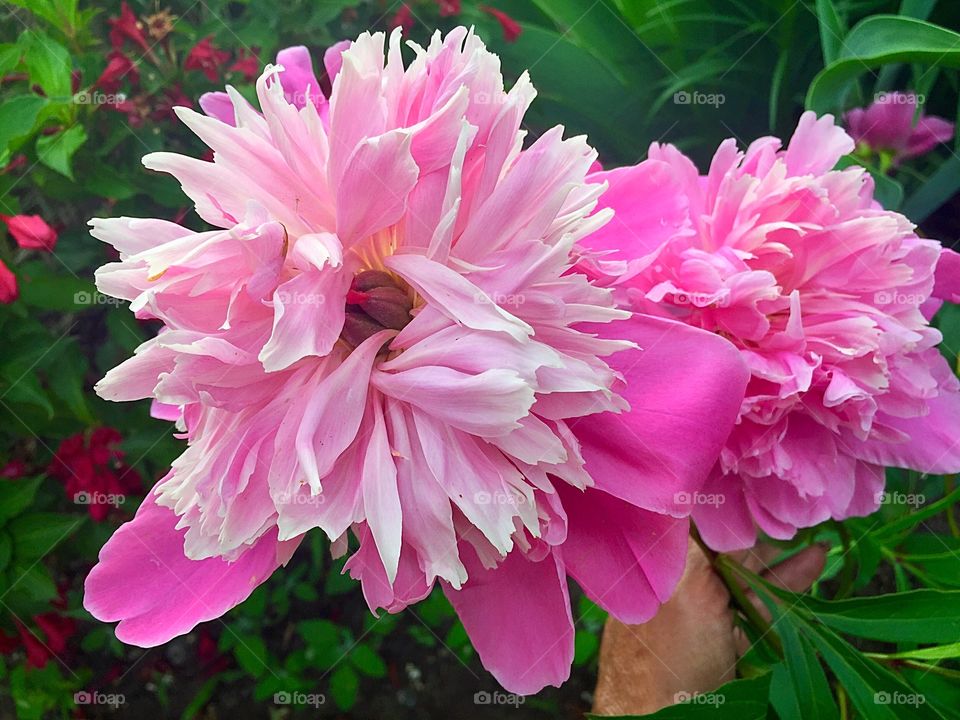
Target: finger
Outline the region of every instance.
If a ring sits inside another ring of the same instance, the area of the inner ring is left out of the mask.
[[[762,573],[763,577],[776,586],[789,591],[799,593],[806,591],[820,576],[823,572],[826,560],[826,551],[824,547],[819,545],[812,545]]]
[[[774,545],[764,543],[735,553],[731,553],[731,557],[736,560],[744,567],[748,570],[755,573],[759,573],[769,568],[776,558],[782,553],[782,549]]]

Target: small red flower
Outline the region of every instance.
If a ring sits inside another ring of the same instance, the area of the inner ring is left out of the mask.
[[[27,163],[27,157],[23,154],[18,154],[4,167],[0,170],[0,174],[5,174],[24,167]]]
[[[60,445],[48,470],[49,474],[63,482],[67,496],[76,503],[87,506],[89,514],[93,520],[100,522],[130,494],[139,494],[142,490],[142,480],[138,473],[123,462],[124,454],[117,446],[122,438],[116,430],[104,427],[96,429],[91,433],[88,441],[82,433],[66,438]]]
[[[18,286],[16,277],[3,261],[0,259],[0,304],[10,304],[16,300],[19,294]]]
[[[394,15],[390,21],[389,28],[401,28],[405,33],[410,31],[415,24],[415,20],[409,6],[405,2],[398,11]]]
[[[118,50],[113,50],[107,55],[108,62],[106,67],[96,82],[96,86],[109,93],[117,92],[122,81],[126,79],[132,84],[139,82],[139,73],[135,63],[128,57]]]
[[[441,17],[446,17],[458,15],[461,11],[461,0],[435,0],[439,8],[439,13]]]
[[[151,119],[155,121],[176,120],[176,116],[174,112],[173,108],[179,106],[193,108],[193,102],[183,91],[179,85],[174,85],[167,89],[154,106],[150,114]]]
[[[116,51],[122,48],[124,41],[128,39],[145,51],[149,51],[150,47],[143,31],[143,26],[132,11],[125,0],[121,5],[121,13],[119,18],[108,18],[111,29],[109,35],[111,45]]]
[[[18,619],[14,620],[18,635],[8,635],[4,632],[0,632],[0,653],[8,654],[22,647],[26,653],[28,665],[39,669],[44,667],[51,658],[60,656],[66,651],[70,638],[77,633],[76,621],[62,613],[66,608],[66,601],[61,587],[61,596],[51,603],[53,609],[49,612],[33,616],[33,623],[37,629],[31,630]]]
[[[251,51],[248,55],[246,49],[240,49],[234,63],[228,68],[228,72],[240,73],[247,82],[252,82],[258,77],[260,66],[256,52]]]
[[[522,32],[522,29],[518,22],[501,10],[481,4],[480,9],[495,18],[500,24],[503,30],[504,38],[507,42],[515,42]]]
[[[208,36],[197,43],[191,50],[185,60],[184,65],[184,70],[197,70],[202,71],[209,81],[216,82],[219,78],[219,68],[230,60],[230,53],[216,48],[212,43],[212,36]]]
[[[57,232],[38,215],[22,215],[8,216],[0,214],[0,220],[6,223],[10,233],[20,247],[26,249],[34,249],[52,251],[58,239]]]
[[[28,473],[28,467],[23,460],[15,459],[10,461],[0,469],[0,478],[9,479],[17,479],[26,476]]]

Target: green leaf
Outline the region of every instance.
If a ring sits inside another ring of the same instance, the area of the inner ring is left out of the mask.
[[[220,675],[214,675],[206,680],[187,705],[181,715],[181,720],[191,720],[198,715],[213,697],[216,689],[220,681]]]
[[[0,394],[4,406],[31,405],[44,411],[50,420],[54,417],[55,411],[40,383],[38,376],[30,370],[23,372],[5,368],[0,377],[0,388],[7,383],[7,387]]]
[[[239,665],[250,675],[254,677],[259,677],[268,670],[268,659],[267,650],[264,642],[259,636],[249,635],[239,639],[233,650],[234,657]]]
[[[32,82],[40,86],[48,98],[57,102],[67,102],[72,98],[71,85],[72,62],[69,52],[60,44],[41,31],[33,29],[25,33],[20,41],[24,43],[24,61]]]
[[[575,634],[574,654],[573,663],[576,667],[584,664],[594,657],[599,646],[599,638],[598,634],[590,631],[582,630],[577,630]]]
[[[800,630],[818,651],[843,686],[854,705],[862,716],[871,720],[924,720],[928,718],[940,718],[939,714],[928,705],[922,704],[915,691],[896,675],[860,653],[829,629],[810,623],[791,612],[785,612],[780,622],[793,626],[795,630]]]
[[[21,285],[21,299],[30,306],[44,310],[55,310],[63,312],[77,312],[86,310],[92,307],[105,307],[100,302],[108,299],[97,292],[95,286],[88,280],[68,275],[48,272],[35,276],[28,270],[29,280]]]
[[[4,523],[10,519],[18,515],[31,505],[42,480],[42,476],[31,479],[9,480],[0,484],[0,523]]]
[[[351,710],[356,701],[359,684],[359,675],[348,665],[344,664],[338,667],[332,674],[330,680],[330,693],[339,709],[345,711]]]
[[[859,637],[895,642],[937,643],[947,638],[960,637],[960,590],[939,590],[926,588],[907,592],[830,601],[804,596],[800,600],[800,606],[819,620],[834,629]]]
[[[937,0],[902,0],[899,14],[903,16],[908,16],[923,20],[927,19],[936,5]]]
[[[363,674],[372,677],[383,677],[387,671],[386,663],[382,659],[369,645],[362,643],[357,645],[350,651],[349,658],[353,665]]]
[[[940,660],[960,658],[960,642],[956,642],[948,645],[943,645],[913,650],[890,654],[885,654],[879,657],[895,659]]]
[[[899,534],[911,530],[924,521],[941,513],[960,499],[960,486],[943,498],[935,502],[914,510],[908,514],[881,527],[871,533],[874,538],[880,542],[889,541]]]
[[[768,673],[755,678],[734,680],[723,685],[713,692],[693,695],[685,692],[676,693],[677,703],[654,713],[641,717],[653,720],[764,720],[767,716],[769,687],[772,675]],[[608,720],[636,720],[639,716],[599,716],[590,714],[589,718]]]
[[[828,65],[838,57],[843,42],[843,38],[846,33],[846,27],[838,12],[833,0],[816,0],[815,8],[819,27],[824,64]]]
[[[313,619],[311,620],[304,620],[297,624],[297,629],[307,645],[314,647],[326,647],[332,645],[339,645],[341,634],[341,628],[331,621],[322,619]]]
[[[903,204],[902,211],[909,219],[916,223],[922,222],[960,190],[960,158],[956,155],[950,155],[925,182],[921,183],[915,192]]]
[[[74,344],[70,343],[69,347],[73,352],[61,352],[46,369],[46,375],[50,389],[57,398],[64,402],[76,418],[87,425],[94,424],[94,419],[87,405],[86,393],[84,391],[84,379],[88,366],[86,359],[78,350]]]
[[[866,18],[855,26],[844,40],[839,57],[815,77],[809,88],[805,105],[819,114],[842,111],[846,94],[853,80],[876,67],[895,62],[934,64],[944,67],[960,67],[960,34],[926,22],[906,17],[877,15]]]
[[[14,69],[19,62],[22,50],[17,44],[9,43],[0,44],[0,75],[5,75]]]
[[[9,533],[4,530],[0,530],[0,572],[3,572],[8,566],[12,556],[13,548],[13,543]]]
[[[36,142],[36,148],[39,159],[42,163],[72,180],[74,179],[71,164],[72,157],[88,138],[82,125],[75,125],[55,135],[45,135],[38,138]]]
[[[43,557],[68,536],[83,522],[83,516],[78,517],[47,512],[39,512],[20,515],[8,523],[7,528],[13,537],[15,558],[28,561]]]
[[[0,103],[0,153],[6,150],[12,140],[28,134],[33,129],[40,111],[47,103],[47,99],[31,94],[26,94],[13,97]]]
[[[774,626],[783,644],[785,659],[783,666],[784,672],[775,672],[772,684],[771,699],[782,720],[830,720],[839,716],[839,712],[822,666],[809,642],[788,622],[779,622],[784,613],[771,601],[768,605],[775,619]]]
[[[46,604],[58,596],[58,591],[49,571],[43,564],[35,562],[29,565],[14,563],[8,574],[10,582],[7,592],[19,594],[23,596],[33,603],[39,605]]]

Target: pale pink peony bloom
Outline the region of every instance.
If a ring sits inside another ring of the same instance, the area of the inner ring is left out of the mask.
[[[300,48],[282,52],[292,66],[268,66],[257,84],[260,112],[230,89],[228,112],[219,100],[202,105],[212,118],[178,107],[178,116],[215,151],[212,164],[164,152],[145,157],[146,167],[175,175],[212,231],[198,233],[159,219],[93,220],[93,235],[117,247],[122,259],[97,271],[100,291],[130,301],[137,316],[162,320],[165,328],[96,386],[107,400],[155,399],[154,415],[168,418],[174,405],[189,446],[130,522],[107,543],[86,583],[85,606],[99,620],[120,621],[116,636],[136,645],[154,646],[230,609],[288,560],[307,531],[322,528],[338,555],[348,552],[348,529],[360,544],[345,566],[360,581],[370,608],[396,612],[426,596],[438,580],[457,610],[486,667],[512,692],[531,693],[568,677],[575,636],[566,579],[573,576],[591,598],[628,623],[647,620],[669,596],[683,570],[689,510],[681,496],[701,487],[733,422],[749,375],[733,345],[708,332],[615,309],[613,295],[573,270],[572,245],[607,222],[611,211],[594,212],[605,185],[584,179],[597,154],[580,138],[563,140],[561,127],[546,132],[524,150],[521,120],[535,94],[525,74],[505,93],[497,58],[463,27],[432,41],[405,69],[396,31],[384,59],[384,36],[364,34],[342,54],[329,101],[314,94],[315,78]]]
[[[934,291],[934,271],[941,249],[939,242],[918,238],[906,217],[883,209],[873,199],[873,180],[858,166],[834,172],[838,159],[853,149],[853,140],[829,117],[805,113],[786,150],[772,137],[759,139],[741,153],[732,139],[721,144],[706,176],[700,176],[693,163],[672,146],[651,145],[647,161],[590,177],[611,183],[600,204],[615,208],[616,218],[585,242],[597,254],[585,259],[591,273],[617,289],[623,307],[676,319],[727,337],[738,346],[752,374],[736,425],[700,498],[693,497],[693,516],[706,542],[720,551],[753,545],[757,526],[774,538],[791,538],[798,528],[873,512],[881,502],[885,465],[941,474],[960,471],[958,382],[936,347],[942,335],[929,325],[920,307]]]
[[[862,144],[876,152],[886,152],[891,154],[891,160],[895,163],[927,153],[939,144],[948,142],[954,137],[954,124],[946,119],[925,114],[921,111],[917,117],[918,98],[914,93],[891,92],[880,95],[869,107],[853,109],[844,114],[844,123],[849,133],[857,144]]]

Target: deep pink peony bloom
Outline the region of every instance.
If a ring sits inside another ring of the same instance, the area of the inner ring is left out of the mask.
[[[615,309],[612,293],[573,271],[572,245],[608,221],[610,212],[593,213],[604,186],[584,180],[596,154],[582,138],[564,139],[556,127],[522,150],[521,120],[535,93],[525,75],[505,93],[496,59],[473,34],[459,27],[402,66],[399,31],[391,35],[385,63],[383,34],[364,34],[344,52],[326,56],[335,77],[331,98],[315,96],[316,79],[302,47],[280,53],[291,65],[268,66],[257,84],[259,113],[234,91],[200,102],[210,117],[179,108],[179,117],[215,151],[212,163],[163,152],[145,157],[147,167],[176,175],[204,221],[219,229],[199,233],[163,220],[124,218],[92,221],[94,235],[118,248],[122,259],[96,273],[101,291],[130,301],[137,317],[162,319],[165,328],[97,386],[111,400],[154,399],[156,416],[176,407],[188,447],[140,509],[107,543],[86,583],[85,605],[96,618],[116,622],[119,639],[145,647],[162,643],[239,604],[293,553],[305,533],[319,527],[343,555],[350,529],[360,544],[345,566],[360,581],[370,608],[396,612],[426,596],[437,580],[454,604],[484,663],[507,688],[525,694],[562,681],[569,675],[574,633],[566,576],[572,576],[591,598],[628,623],[644,621],[669,596],[683,569],[689,508],[676,498],[702,485],[736,416],[748,373],[734,346],[712,333]]]
[[[890,92],[879,96],[869,107],[850,110],[844,116],[844,121],[849,133],[857,143],[865,145],[873,151],[891,153],[893,162],[898,163],[905,159],[927,153],[939,144],[950,141],[954,134],[954,123],[936,116],[928,116],[921,112],[915,124],[914,120],[918,104],[916,95],[899,92]]]
[[[960,424],[958,382],[937,349],[941,334],[928,324],[920,307],[932,294],[940,243],[918,238],[906,217],[882,209],[873,199],[873,182],[862,168],[832,171],[839,158],[853,149],[853,141],[831,118],[805,113],[786,150],[775,137],[758,139],[742,154],[732,139],[721,144],[705,177],[674,146],[651,145],[648,161],[591,177],[611,184],[601,203],[616,208],[615,220],[585,242],[594,250],[608,253],[586,260],[596,274],[616,286],[625,307],[677,319],[727,337],[737,344],[752,374],[738,422],[700,499],[693,498],[693,516],[707,543],[720,550],[750,546],[756,540],[755,524],[775,538],[790,538],[796,530],[829,519],[869,514],[879,506],[884,464],[939,474],[960,471],[960,449],[954,431]]]

